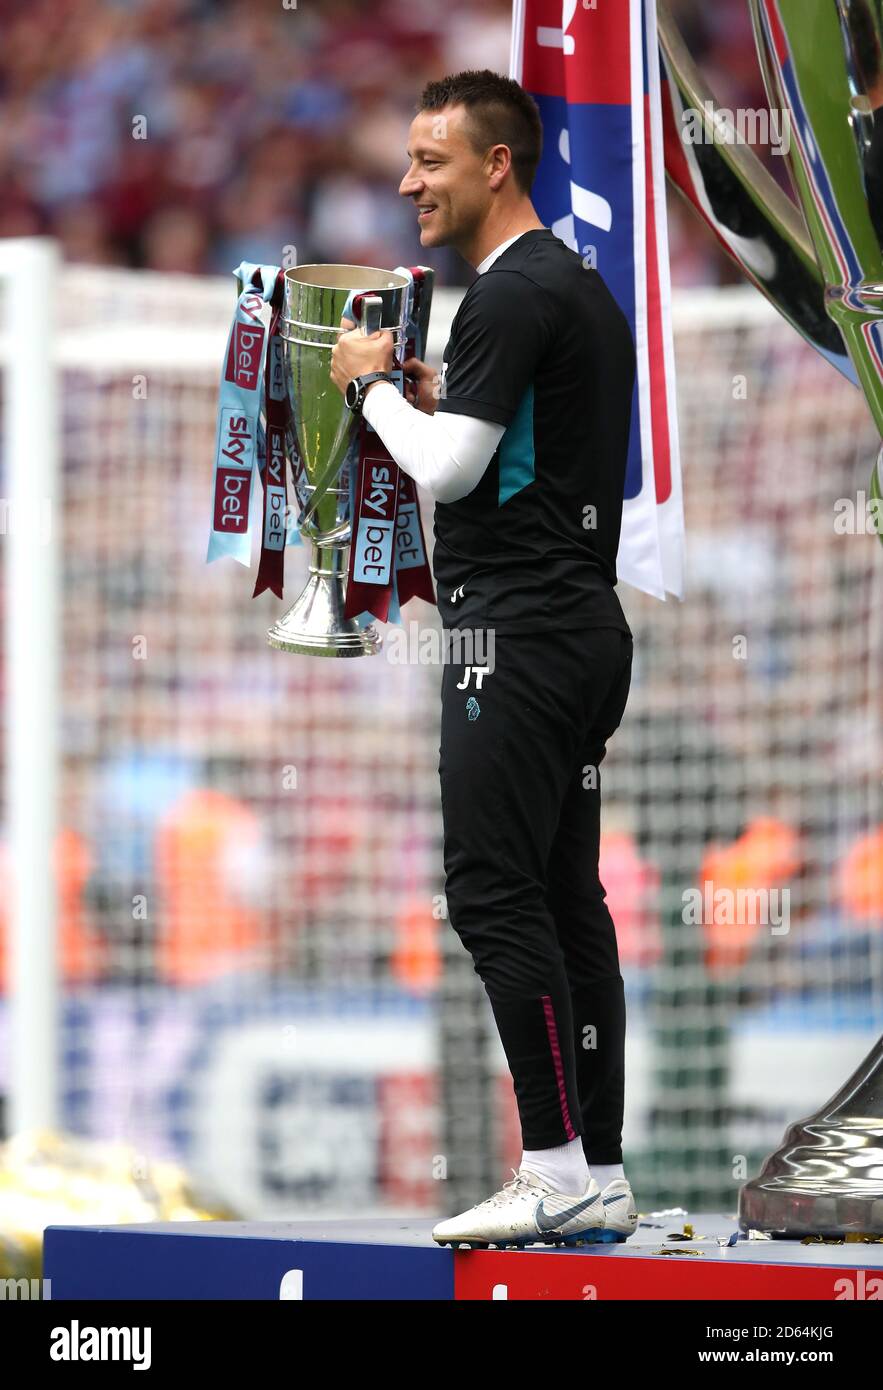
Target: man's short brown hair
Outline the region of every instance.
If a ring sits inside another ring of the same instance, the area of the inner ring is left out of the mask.
[[[539,110],[533,97],[513,80],[486,69],[464,71],[427,84],[417,106],[417,113],[439,111],[449,106],[463,105],[468,113],[467,127],[471,142],[479,154],[496,144],[505,144],[511,150],[513,177],[520,190],[529,196],[542,152],[542,125]]]

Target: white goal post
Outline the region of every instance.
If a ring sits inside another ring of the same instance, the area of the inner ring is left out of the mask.
[[[59,564],[55,541],[60,447],[54,324],[61,281],[58,245],[46,238],[0,240],[0,278],[2,282],[2,364],[4,373],[5,661],[6,693],[5,725],[7,818],[11,896],[11,974],[9,1132],[49,1126],[56,1123],[58,1070],[56,903],[55,877],[51,869],[57,819],[59,598]]]

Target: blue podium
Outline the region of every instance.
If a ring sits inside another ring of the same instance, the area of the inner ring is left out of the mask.
[[[355,1300],[360,1301],[530,1299],[579,1300],[639,1300],[778,1299],[883,1301],[883,1244],[748,1240],[727,1215],[689,1216],[691,1230],[685,1238],[683,1216],[645,1218],[627,1243],[571,1249],[537,1246],[518,1251],[452,1251],[431,1241],[432,1218],[271,1222],[191,1222],[104,1226],[49,1226],[44,1235],[44,1277],[51,1281],[51,1300]]]

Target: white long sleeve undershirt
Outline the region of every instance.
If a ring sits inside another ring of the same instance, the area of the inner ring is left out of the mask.
[[[377,432],[397,464],[438,501],[445,503],[465,497],[474,489],[488,466],[505,431],[505,426],[469,416],[446,412],[429,415],[412,406],[392,384],[381,382],[371,388],[365,398],[362,412],[368,422]],[[524,233],[519,232],[498,245],[476,268],[478,276],[484,274],[499,256]]]
[[[366,394],[362,412],[368,422],[376,431],[398,465],[438,501],[448,503],[464,497],[474,489],[488,465],[505,430],[504,426],[469,416],[446,412],[430,415],[412,406],[391,382],[380,382]]]

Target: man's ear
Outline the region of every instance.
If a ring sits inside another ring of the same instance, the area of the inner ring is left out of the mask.
[[[488,154],[489,172],[489,187],[496,191],[502,184],[511,167],[511,150],[505,144],[499,144],[492,147]]]

